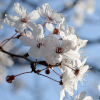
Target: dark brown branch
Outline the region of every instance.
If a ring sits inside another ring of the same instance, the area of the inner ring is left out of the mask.
[[[28,58],[27,59],[28,53],[24,54],[26,55],[19,55],[11,53],[6,51],[1,48],[1,52],[3,52],[13,57],[17,57],[25,59],[29,62],[35,64],[33,63],[37,63],[33,61]],[[62,64],[51,65],[46,63],[46,61],[38,61],[37,64],[38,64],[46,66],[50,66],[48,67],[52,66],[50,67],[60,66]]]
[[[35,62],[29,59],[23,55],[18,55],[8,52],[4,50],[0,50],[3,52],[13,57],[25,58],[23,59],[25,59],[31,63],[33,62],[33,63]]]

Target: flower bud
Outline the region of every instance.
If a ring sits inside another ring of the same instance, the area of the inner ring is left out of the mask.
[[[14,75],[10,76],[7,76],[6,78],[6,82],[11,83],[14,81],[15,77]]]
[[[50,70],[48,69],[44,72],[47,74],[51,73],[50,72]]]

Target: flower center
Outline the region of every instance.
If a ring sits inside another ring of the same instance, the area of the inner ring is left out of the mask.
[[[58,54],[63,53],[63,51],[62,47],[57,47],[56,49],[56,53],[60,53]]]
[[[22,21],[20,22],[27,23],[27,19],[26,18],[22,18],[21,20]]]
[[[76,76],[79,74],[79,69],[76,69],[74,73]]]
[[[42,47],[42,43],[38,43],[37,46],[39,49],[41,45]]]
[[[59,35],[59,29],[55,28],[53,32],[53,34]]]

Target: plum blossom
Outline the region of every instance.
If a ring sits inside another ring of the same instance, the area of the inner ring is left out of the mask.
[[[83,86],[84,84],[84,80],[85,82],[84,75],[88,70],[89,69],[89,65],[84,65],[86,61],[87,58],[85,58],[82,62],[79,60],[77,60],[75,65],[77,65],[76,69],[74,65],[75,70],[74,68],[73,73],[70,74],[74,77],[73,78],[74,89],[77,90],[77,85],[79,80]]]
[[[63,15],[60,13],[56,13],[56,11],[52,11],[54,10],[50,9],[49,4],[45,3],[42,7],[43,8],[39,8],[39,6],[37,9],[40,15],[46,18],[45,20],[47,21],[45,22],[56,23],[54,24],[62,22],[64,19]]]
[[[16,28],[17,31],[21,32],[25,31],[23,30],[26,29],[31,22],[32,21],[37,20],[40,16],[37,10],[32,11],[30,14],[27,14],[27,11],[23,8],[24,7],[19,4],[20,3],[15,3],[14,6],[14,11],[18,16],[19,14],[19,17],[15,16],[9,15],[6,14],[6,16],[5,23]]]
[[[31,47],[28,53],[30,57],[38,59],[42,56],[47,55],[51,52],[47,50],[50,48],[47,46],[47,41],[44,36],[43,32],[43,28],[42,25],[38,24],[39,25],[35,25],[33,22],[33,27],[34,25],[33,30],[33,31],[31,35],[29,36],[21,36],[20,39],[22,43],[26,46],[31,46]]]

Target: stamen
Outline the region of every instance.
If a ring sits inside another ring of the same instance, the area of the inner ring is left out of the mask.
[[[63,48],[61,47],[57,47],[56,49],[56,53],[60,53],[59,54],[63,53]]]
[[[41,45],[42,47],[42,43],[38,43],[37,46],[39,49]]]
[[[22,18],[21,20],[22,21],[20,22],[27,23],[27,19],[26,18]]]

